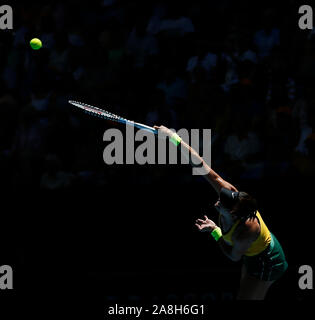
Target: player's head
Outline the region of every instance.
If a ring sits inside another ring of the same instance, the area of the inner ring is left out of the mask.
[[[229,190],[223,187],[220,192],[220,196],[219,200],[222,212],[226,214],[231,214],[239,219],[245,219],[255,217],[257,210],[257,204],[255,199],[246,192],[236,192]]]

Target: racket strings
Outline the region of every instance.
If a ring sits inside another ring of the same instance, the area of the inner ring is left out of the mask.
[[[99,108],[83,103],[76,101],[68,101],[72,104],[84,110],[85,113],[90,114],[94,116],[100,117],[104,119],[116,121],[122,121],[120,120],[126,121],[128,120],[124,118],[109,112]]]

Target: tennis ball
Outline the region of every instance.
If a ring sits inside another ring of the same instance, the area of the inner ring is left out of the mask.
[[[42,43],[40,39],[36,38],[34,38],[30,41],[30,45],[32,49],[37,50],[41,48],[42,47]]]

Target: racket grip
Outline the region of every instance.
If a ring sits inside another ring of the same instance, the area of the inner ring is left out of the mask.
[[[156,135],[158,134],[158,130],[152,127],[145,125],[134,122],[133,124],[136,128],[147,131],[148,132],[152,133]]]

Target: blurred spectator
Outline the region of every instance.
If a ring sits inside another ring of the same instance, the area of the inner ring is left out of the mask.
[[[39,32],[39,37],[41,40],[44,47],[50,50],[52,49],[55,43],[54,34],[55,30],[55,26],[52,14],[52,10],[51,6],[47,5],[49,6],[44,6],[41,11],[40,19],[41,19],[39,27],[38,26]]]
[[[188,63],[187,61],[186,71],[190,73],[191,81],[194,82],[195,80],[192,74],[196,68],[200,67],[204,69],[207,73],[207,78],[209,78],[211,73],[215,67],[216,67],[218,62],[218,58],[217,54],[214,53],[209,51],[206,43],[202,43],[198,40],[194,45],[194,49],[195,55],[189,58]]]
[[[296,169],[298,173],[304,177],[308,178],[308,179],[315,176],[315,168],[314,164],[315,160],[315,134],[311,132],[304,141],[305,147],[305,153],[303,154],[297,154],[294,160],[294,164]]]
[[[225,65],[225,71],[224,82],[222,85],[223,90],[227,92],[229,92],[232,86],[233,86],[238,83],[239,83],[239,78],[237,70],[237,66],[238,60],[237,60],[239,53],[238,54],[237,43],[236,45],[237,40],[234,34],[229,34],[231,35],[228,35],[224,42],[224,49],[221,56],[222,61]]]
[[[295,149],[298,152],[304,155],[308,155],[310,144],[308,147],[307,142],[307,141],[311,141],[310,138],[313,138],[312,134],[315,133],[315,100],[313,100],[312,103],[309,103],[307,111],[307,115],[305,121],[306,122],[302,121],[300,123],[300,135],[298,144]]]
[[[135,26],[130,33],[127,40],[126,47],[127,53],[133,57],[133,63],[135,68],[143,68],[147,61],[147,57],[153,56],[158,54],[158,43],[154,36],[147,34],[146,31],[147,21],[140,18],[137,22]]]
[[[272,10],[268,10],[262,14],[262,19],[264,27],[256,32],[254,36],[254,42],[258,50],[258,54],[260,58],[270,57],[272,51],[275,47],[280,45],[280,30],[274,26],[274,21],[275,14]]]
[[[163,90],[157,90],[150,96],[149,106],[148,108],[149,110],[145,118],[145,123],[151,126],[158,124],[163,124],[169,127],[174,129],[178,128],[178,121],[176,113],[173,109],[168,106],[165,106],[165,96]]]
[[[235,166],[234,170],[239,170],[239,173],[243,173],[247,170],[246,178],[260,178],[262,174],[263,164],[261,157],[262,151],[262,146],[258,138],[257,134],[250,129],[250,124],[245,121],[240,115],[239,118],[235,121],[234,125],[235,125],[234,133],[228,136],[225,143],[224,147],[224,151],[227,156],[229,161],[233,161]]]
[[[164,79],[159,83],[158,83],[156,87],[164,92],[166,99],[166,104],[170,106],[175,106],[178,102],[178,100],[185,99],[187,95],[187,85],[184,79],[179,76],[176,67],[173,65],[169,64],[169,65],[165,67],[164,71],[163,76]]]
[[[55,35],[55,44],[54,48],[50,51],[49,61],[49,65],[55,73],[59,74],[67,72],[68,70],[69,57],[68,40],[64,32]]]
[[[187,33],[191,33],[195,32],[194,26],[190,18],[184,15],[181,11],[183,12],[182,5],[178,4],[169,3],[166,13],[163,19],[160,19],[161,11],[160,11],[153,17],[152,17],[150,22],[148,26],[148,31],[153,34],[156,34],[160,32],[164,32],[169,36],[178,36],[183,37]]]

